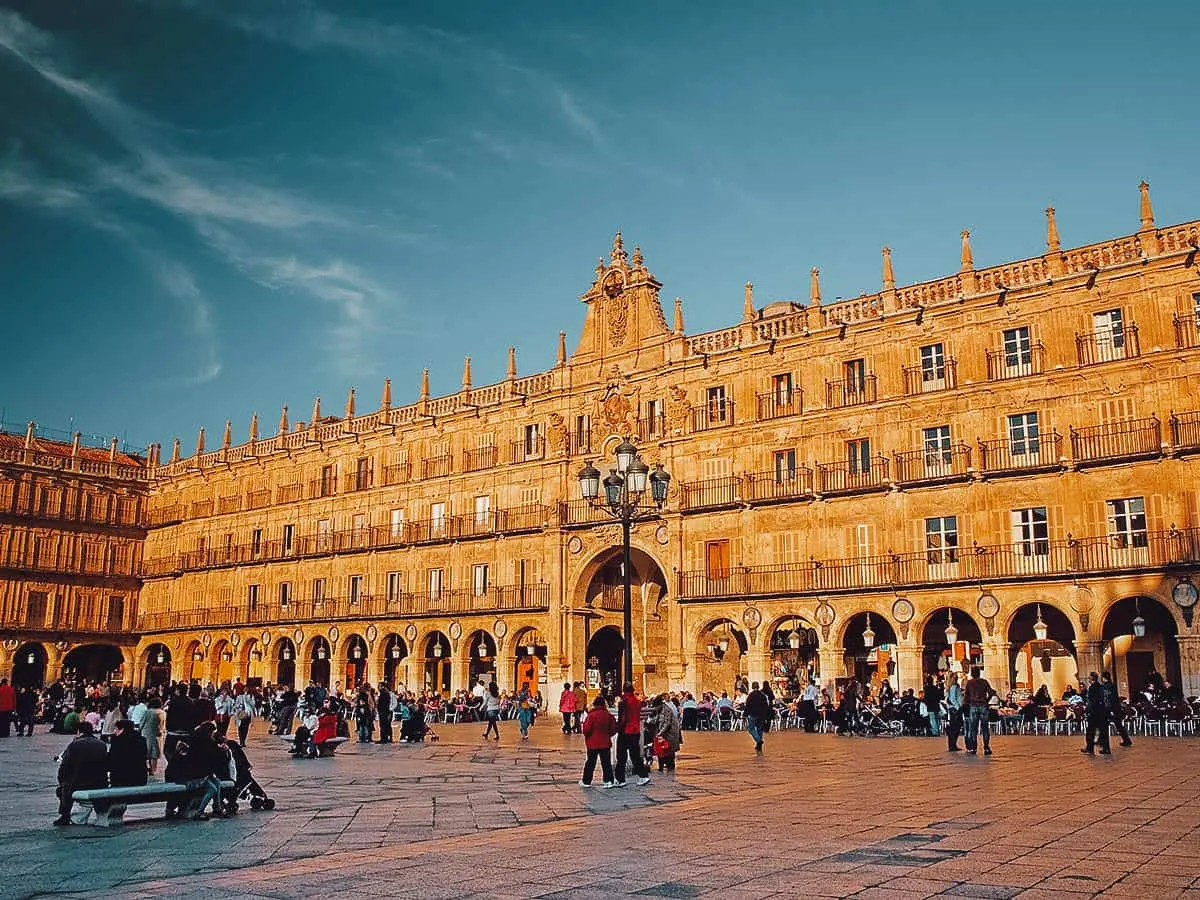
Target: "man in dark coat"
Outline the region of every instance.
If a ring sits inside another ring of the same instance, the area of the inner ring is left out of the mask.
[[[766,693],[761,690],[758,682],[754,682],[745,702],[744,711],[747,732],[755,741],[755,751],[761,753],[763,749],[763,739],[773,716],[773,707]]]
[[[94,735],[92,724],[84,721],[78,725],[78,735],[68,746],[61,756],[58,773],[59,817],[53,824],[59,827],[71,824],[70,815],[73,805],[73,793],[77,791],[108,787],[108,757],[106,744]]]
[[[1110,704],[1096,672],[1090,672],[1089,683],[1085,692],[1087,719],[1086,747],[1081,752],[1090,755],[1094,754],[1095,743],[1100,742],[1100,753],[1106,755],[1111,753],[1109,742],[1109,722]]]
[[[146,742],[132,721],[125,718],[116,722],[114,732],[109,742],[108,765],[111,786],[118,787],[146,785],[148,778]]]
[[[393,697],[386,684],[380,682],[376,703],[376,707],[379,720],[379,744],[391,743],[393,739],[392,728],[392,709]]]

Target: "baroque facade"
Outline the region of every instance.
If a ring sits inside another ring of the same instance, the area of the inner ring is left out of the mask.
[[[1063,250],[1051,208],[1042,256],[978,269],[965,231],[957,273],[932,281],[899,287],[885,247],[880,292],[827,304],[813,268],[808,301],[757,304],[747,283],[739,323],[688,336],[678,299],[669,323],[641,250],[627,254],[619,233],[584,296],[584,327],[572,354],[561,332],[556,366],[519,378],[512,349],[505,381],[476,388],[467,359],[459,392],[431,398],[426,373],[417,401],[395,406],[386,382],[378,408],[362,414],[352,390],[342,415],[327,415],[317,401],[307,422],[292,422],[285,407],[273,436],[260,436],[256,417],[245,444],[206,449],[203,430],[191,457],[152,446],[146,458],[139,598],[125,677],[137,682],[182,678],[354,683],[365,678],[445,690],[493,676],[503,687],[613,678],[622,654],[620,527],[579,499],[578,471],[589,458],[605,470],[615,445],[627,436],[673,476],[666,508],[632,530],[634,669],[645,688],[724,689],[739,675],[774,681],[787,694],[810,678],[829,683],[850,674],[916,688],[926,675],[979,663],[997,689],[1059,688],[1088,670],[1113,669],[1124,693],[1154,670],[1200,694],[1200,636],[1191,617],[1200,560],[1200,278],[1196,264],[1200,222],[1158,228],[1143,184],[1137,233],[1096,244]],[[42,639],[4,621],[10,645]]]

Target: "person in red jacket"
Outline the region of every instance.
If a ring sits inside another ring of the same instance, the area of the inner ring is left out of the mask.
[[[11,724],[16,707],[16,697],[14,689],[9,683],[7,679],[0,679],[0,737],[10,737]]]
[[[317,727],[312,737],[312,745],[314,749],[318,749],[322,743],[333,738],[337,737],[337,715],[326,706],[319,714]]]
[[[617,723],[607,708],[605,698],[601,695],[595,698],[592,709],[587,716],[582,726],[587,752],[587,756],[582,778],[578,783],[582,787],[591,787],[596,763],[598,759],[602,769],[603,788],[611,788],[615,786],[610,755],[611,750],[612,736],[617,733]]]
[[[642,701],[635,693],[632,682],[624,682],[623,693],[618,706],[618,731],[617,746],[616,787],[625,787],[625,770],[627,757],[640,786],[650,783],[649,771],[643,758],[641,713]]]

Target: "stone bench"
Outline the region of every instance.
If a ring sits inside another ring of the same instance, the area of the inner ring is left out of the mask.
[[[326,758],[334,756],[339,746],[348,740],[343,737],[335,737],[326,740],[317,746],[317,754],[318,758]],[[294,735],[279,735],[281,739],[294,745]]]
[[[102,827],[109,827],[123,823],[123,816],[128,805],[170,802],[179,802],[186,816],[190,817],[198,811],[199,803],[204,794],[203,789],[190,789],[186,784],[153,782],[145,785],[105,788],[75,791],[72,799],[79,809],[73,817],[76,824],[86,824],[91,814],[95,813],[95,825]],[[233,781],[224,780],[220,782],[222,794],[235,788]]]

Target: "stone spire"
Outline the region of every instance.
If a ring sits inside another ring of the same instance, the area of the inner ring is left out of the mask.
[[[462,384],[462,390],[470,390],[472,385],[471,366],[471,359],[469,356],[465,358],[463,371]]]
[[[173,442],[173,446],[171,456],[169,462],[172,463],[176,463],[180,460],[181,452],[181,442],[180,438],[176,437]]]
[[[627,267],[628,263],[627,255],[624,249],[622,236],[619,229],[614,236],[612,250],[610,256],[610,263],[614,266]]]
[[[196,456],[202,455],[205,451],[205,428],[201,425],[198,434],[196,449]]]
[[[1143,180],[1139,185],[1140,197],[1140,230],[1148,230],[1154,228],[1154,217],[1149,192],[1149,183]]]
[[[249,440],[252,444],[258,440],[258,427],[259,425],[257,412],[253,412],[249,430]]]
[[[673,332],[675,336],[684,336],[684,322],[682,310],[682,298],[676,297],[674,301]]]
[[[506,375],[507,380],[514,380],[517,374],[515,348],[513,345],[508,348],[508,353]]]
[[[1055,218],[1055,208],[1051,206],[1045,209],[1047,220],[1047,233],[1046,242],[1048,251],[1057,252],[1061,251],[1061,244]]]
[[[566,331],[560,331],[559,336],[556,360],[556,365],[560,366],[565,365],[567,356],[566,351]]]
[[[640,249],[640,246],[636,245],[635,246],[632,258],[632,264],[635,269],[640,269],[644,268],[644,258]]]
[[[109,455],[109,462],[115,462],[116,460],[118,449],[118,440],[115,436],[110,440]]]
[[[895,278],[891,254],[892,252],[889,247],[882,248],[882,273],[883,289],[886,291],[895,291]]]
[[[315,427],[320,424],[321,414],[320,401],[320,397],[319,395],[315,397],[310,426]]]
[[[753,284],[749,281],[745,283],[744,290],[743,321],[748,322],[754,320],[757,316],[757,312],[754,304],[753,291]]]
[[[289,430],[288,407],[283,404],[277,431],[277,435],[286,435]]]
[[[36,425],[34,421],[30,420],[27,424],[27,428],[25,438],[24,449],[28,450],[32,450],[34,446],[34,440]]]
[[[354,418],[356,405],[356,390],[352,386],[349,391],[345,409],[345,418]]]
[[[420,392],[420,399],[424,401],[428,400],[430,395],[429,384],[429,372],[428,368],[423,368]]]
[[[73,434],[71,454],[72,458],[78,458],[80,454],[81,444],[81,432],[77,431]]]
[[[381,400],[381,409],[386,410],[390,409],[392,404],[392,394],[391,383],[390,378],[384,381]]]
[[[227,420],[224,427],[222,441],[222,449],[227,449],[231,446],[232,438],[232,431],[231,420]]]
[[[810,272],[810,305],[817,306],[821,306],[821,296],[819,278],[819,268],[813,267]]]
[[[965,229],[961,233],[961,238],[960,271],[969,271],[973,270],[973,256],[970,241],[970,231]]]

